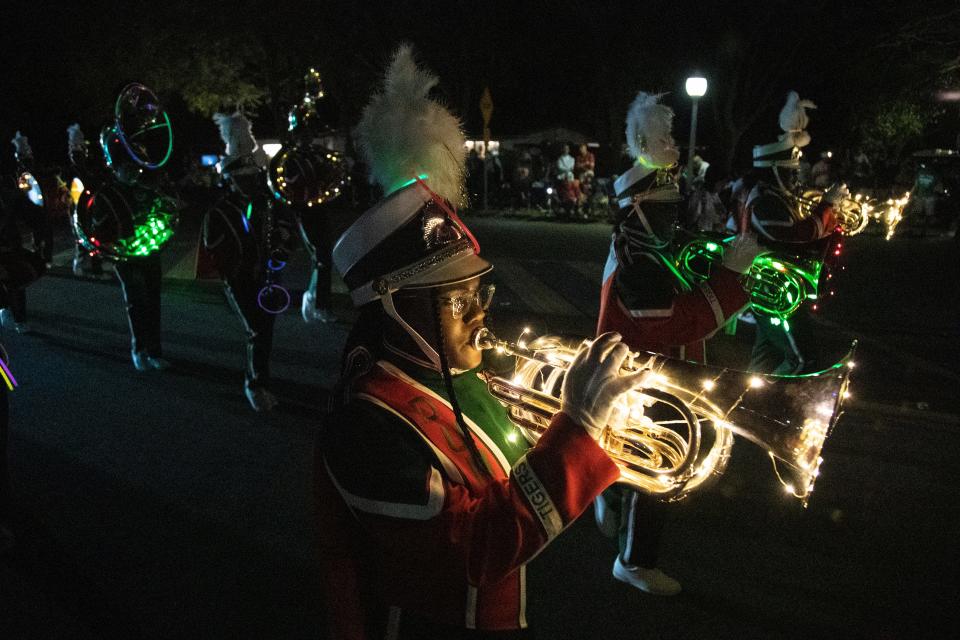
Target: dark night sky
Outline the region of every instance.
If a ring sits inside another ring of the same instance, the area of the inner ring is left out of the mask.
[[[730,144],[722,133],[724,109],[747,121],[736,158],[742,159],[752,144],[770,142],[777,134],[776,115],[789,88],[819,103],[809,126],[816,146],[852,144],[850,126],[872,101],[884,99],[926,68],[919,64],[912,74],[903,53],[875,49],[914,19],[952,7],[953,2],[782,2],[778,0],[735,2],[596,2],[565,0],[554,2],[274,2],[92,1],[70,4],[40,1],[4,10],[5,38],[2,82],[5,98],[0,105],[0,144],[5,145],[18,127],[31,138],[39,155],[63,156],[66,125],[78,119],[91,137],[106,119],[117,87],[131,78],[147,81],[161,57],[155,48],[183,36],[222,52],[217,43],[232,33],[234,48],[255,41],[269,57],[248,64],[252,79],[272,86],[273,103],[260,108],[254,131],[262,138],[277,135],[280,115],[299,88],[296,80],[308,65],[319,66],[345,124],[355,123],[392,50],[402,41],[412,42],[421,60],[440,76],[444,96],[472,132],[480,132],[479,95],[489,84],[495,103],[493,134],[517,133],[558,125],[579,130],[601,141],[620,141],[626,105],[638,89],[670,92],[665,101],[676,109],[675,137],[685,144],[691,109],[682,84],[689,72],[700,69],[712,83],[701,109],[700,135],[709,155]],[[216,131],[208,119],[188,114],[176,95],[161,94],[174,114],[180,141],[216,145]],[[950,124],[934,134],[949,139]]]

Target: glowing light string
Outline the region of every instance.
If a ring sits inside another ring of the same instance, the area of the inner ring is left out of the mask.
[[[0,373],[9,390],[13,391],[18,384],[3,358],[0,358]]]

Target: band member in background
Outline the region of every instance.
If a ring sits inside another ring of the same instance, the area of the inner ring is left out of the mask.
[[[333,637],[348,640],[363,638],[525,638],[525,565],[587,507],[595,496],[618,477],[618,469],[593,438],[609,417],[614,398],[640,381],[618,371],[628,351],[615,334],[600,336],[566,375],[563,408],[537,445],[529,449],[478,374],[482,354],[473,346],[472,337],[481,326],[494,289],[483,280],[491,268],[454,208],[463,201],[464,140],[458,120],[428,96],[438,79],[415,63],[409,47],[401,47],[389,68],[383,89],[365,109],[359,128],[360,148],[387,197],[362,215],[338,240],[332,256],[361,315],[346,345],[340,403],[325,420],[317,450],[316,487],[321,558]]]
[[[85,248],[115,262],[115,272],[120,282],[131,335],[131,358],[137,371],[166,369],[170,363],[162,358],[161,325],[162,251],[173,236],[180,207],[179,201],[169,194],[173,188],[164,183],[162,168],[170,157],[173,139],[170,120],[155,94],[141,83],[129,83],[121,89],[111,122],[101,129],[100,142],[107,171],[92,185],[86,185],[79,196],[74,210],[75,232]]]
[[[44,192],[37,177],[33,153],[27,137],[17,131],[12,141],[17,166],[15,176],[11,182],[0,187],[0,260],[8,264],[19,264],[25,269],[38,271],[37,277],[43,273],[50,260],[51,242],[47,237],[47,229]],[[26,284],[37,278],[31,276],[23,286],[12,287],[7,290],[0,305],[0,325],[22,334],[28,332]],[[23,233],[27,230],[32,231],[34,247],[32,251],[23,247]],[[16,266],[10,268],[20,271]]]
[[[671,243],[680,213],[681,198],[674,168],[680,155],[671,136],[673,109],[658,103],[659,96],[640,92],[628,111],[626,132],[627,144],[635,164],[614,182],[619,212],[603,277],[598,333],[617,331],[631,349],[655,352],[679,358],[705,362],[705,341],[746,305],[747,297],[740,280],[758,251],[755,240],[748,236],[741,237],[725,254],[723,265],[704,283],[692,286],[678,273]],[[616,485],[595,502],[598,525],[608,535],[619,534],[619,552],[613,567],[614,577],[648,593],[671,596],[681,591],[680,583],[657,568],[659,548],[665,522],[666,506],[656,498]]]
[[[273,242],[279,248],[288,246],[294,230],[292,212],[273,198],[268,189],[265,168],[268,160],[252,134],[250,121],[240,113],[229,115],[218,113],[213,116],[225,145],[225,156],[221,162],[221,174],[228,191],[204,217],[202,225],[202,246],[211,255],[224,285],[224,291],[229,304],[241,321],[246,335],[246,361],[244,393],[254,411],[270,411],[277,403],[277,398],[269,389],[269,363],[272,347],[275,318],[284,308],[263,304],[261,295],[267,278],[269,244]]]
[[[8,390],[5,385],[0,384],[0,556],[12,549],[15,543],[15,537],[11,529],[9,521],[11,514],[11,491],[9,481],[8,460],[7,456],[9,424],[9,409]],[[7,361],[5,349],[0,344],[0,357]]]
[[[318,206],[307,206],[300,204],[295,206],[302,240],[310,255],[312,267],[310,280],[301,300],[301,315],[306,323],[328,323],[337,320],[332,308],[332,249],[337,230],[342,230],[353,217],[354,205],[353,186],[349,178],[343,188],[345,192]],[[321,144],[329,146],[338,132],[334,127],[337,118],[323,88],[320,73],[312,67],[304,78],[305,90],[302,101],[291,109],[288,118],[289,124],[287,146],[318,159],[323,150]],[[344,158],[345,169],[349,170],[350,159]]]
[[[815,258],[822,261],[828,237],[837,232],[836,204],[850,195],[844,184],[830,186],[808,216],[800,220],[796,214],[801,188],[796,181],[796,172],[799,167],[800,150],[812,140],[806,129],[809,119],[805,110],[816,107],[810,100],[801,100],[795,91],[791,91],[779,116],[779,123],[783,132],[776,142],[753,147],[753,167],[770,168],[770,174],[745,181],[735,195],[741,214],[736,216],[740,229],[751,229],[765,247],[790,254],[813,254]],[[796,374],[818,370],[817,349],[812,322],[805,304],[787,323],[775,318],[756,317],[756,336],[749,370],[780,375]]]
[[[67,177],[70,182],[68,188],[71,200],[75,206],[85,186],[92,186],[103,181],[104,168],[92,158],[88,143],[79,124],[75,123],[68,127],[68,155],[70,170]],[[79,277],[84,275],[84,262],[89,259],[89,275],[97,279],[109,277],[103,270],[103,258],[97,254],[85,250],[79,238],[75,238],[74,253],[72,264],[73,275]]]

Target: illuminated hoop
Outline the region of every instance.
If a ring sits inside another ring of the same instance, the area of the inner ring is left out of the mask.
[[[268,284],[261,289],[257,298],[258,304],[265,312],[276,315],[283,313],[290,306],[291,300],[291,296],[288,290],[281,285],[273,284]],[[272,294],[276,291],[282,292],[284,301],[279,309],[271,308],[264,304],[264,299]]]

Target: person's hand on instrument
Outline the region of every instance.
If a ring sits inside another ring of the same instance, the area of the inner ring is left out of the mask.
[[[840,183],[832,186],[824,193],[823,202],[835,206],[842,201],[851,198],[850,192],[846,184]]]
[[[751,233],[744,233],[737,236],[729,246],[725,249],[722,263],[724,267],[741,274],[746,273],[750,268],[757,255],[762,251],[757,242],[755,235]]]
[[[620,369],[631,352],[617,333],[607,332],[596,338],[589,346],[578,353],[566,374],[562,385],[561,400],[562,411],[586,429],[594,438],[598,437],[608,422],[616,399],[623,393],[641,384],[649,372],[644,370],[622,376]]]

